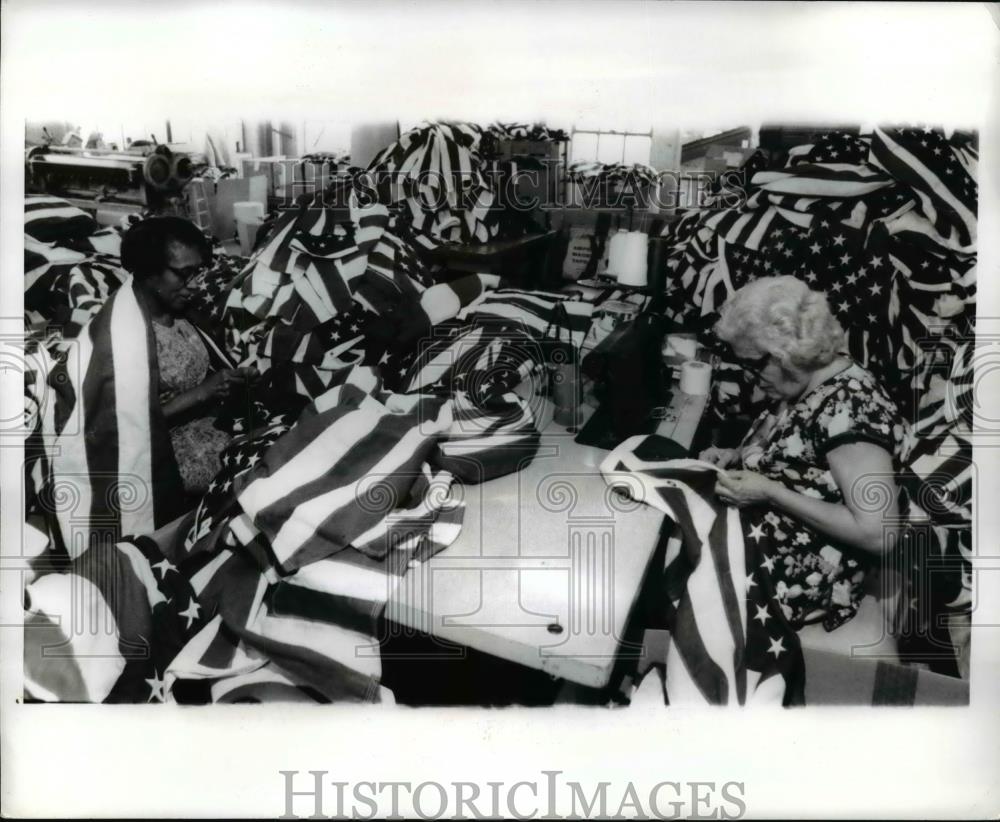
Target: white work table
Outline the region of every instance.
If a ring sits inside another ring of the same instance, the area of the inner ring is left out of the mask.
[[[387,604],[385,617],[398,625],[597,689],[608,685],[625,629],[659,539],[662,513],[610,490],[597,467],[608,451],[576,443],[568,430],[550,421],[543,429],[538,454],[530,464],[518,472],[477,485],[462,485],[467,510],[462,531],[455,543],[432,558],[411,568]],[[708,398],[676,393],[657,431],[689,449]]]

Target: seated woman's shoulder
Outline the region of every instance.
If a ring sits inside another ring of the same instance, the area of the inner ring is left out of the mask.
[[[883,383],[867,368],[855,363],[843,372],[843,382],[848,392],[855,392],[860,396],[869,397],[880,403],[884,403],[895,409],[896,406]]]

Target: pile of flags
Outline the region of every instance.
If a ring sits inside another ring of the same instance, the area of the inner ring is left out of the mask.
[[[656,170],[645,164],[604,163],[597,161],[577,161],[570,165],[567,171],[567,180],[581,187],[583,191],[583,202],[588,205],[606,205],[610,206],[637,205],[645,201],[653,187],[660,180]]]
[[[122,233],[114,228],[103,229],[85,212],[60,198],[47,195],[29,195],[25,199],[24,260],[24,306],[26,332],[36,336],[54,333],[67,338],[73,338],[103,304],[120,286],[126,277],[117,266]]]
[[[25,328],[30,335],[43,338],[73,339],[125,281],[128,275],[120,267],[121,236],[128,227],[149,215],[133,215],[120,226],[101,228],[89,215],[62,199],[46,195],[28,195],[25,200],[24,268]],[[189,283],[193,294],[191,307],[207,318],[219,321],[229,286],[247,262],[245,258],[223,254],[218,241],[213,238],[215,251],[211,264]]]
[[[387,392],[373,368],[361,366],[305,408],[294,423],[274,417],[268,426],[235,439],[223,456],[224,468],[193,516],[154,537],[94,541],[64,573],[43,575],[28,590],[37,623],[56,627],[72,601],[67,591],[85,589],[117,621],[99,665],[88,665],[88,634],[66,638],[72,652],[58,661],[32,656],[28,695],[38,699],[193,701],[227,700],[277,689],[322,701],[383,699],[378,644],[382,609],[408,568],[450,545],[460,533],[465,503],[451,491],[457,474],[476,482],[469,465],[485,466],[487,475],[514,469],[533,456],[538,442],[530,407],[511,393],[484,408],[461,391],[453,397]]]
[[[743,179],[721,185],[704,208],[687,212],[662,231],[672,246],[666,260],[669,302],[675,319],[709,328],[719,307],[735,290],[761,276],[792,275],[827,294],[831,308],[847,332],[850,354],[879,378],[913,429],[902,477],[917,522],[925,512],[936,528],[939,555],[953,552],[961,565],[962,591],[948,601],[960,608],[970,602],[968,554],[959,547],[971,544],[972,473],[967,439],[972,423],[972,365],[975,355],[977,180],[978,153],[975,135],[959,131],[947,135],[939,128],[877,128],[867,137],[835,132],[822,136],[816,143],[792,149],[783,168],[770,168],[762,151],[749,158]],[[725,379],[715,381],[716,407],[746,411],[753,406],[752,384],[724,365]]]
[[[382,203],[399,205],[407,212],[414,231],[434,243],[451,242],[463,243],[486,242],[497,237],[499,216],[493,211],[496,195],[485,171],[485,163],[480,151],[480,143],[486,130],[472,123],[433,122],[421,124],[402,135],[398,141],[378,154],[369,165],[366,173],[373,177]]]
[[[489,125],[489,134],[499,140],[514,140],[536,142],[567,142],[569,138],[565,131],[548,127],[543,124],[505,123],[497,122]]]
[[[663,231],[673,246],[666,262],[674,310],[686,319],[714,314],[733,291],[759,276],[793,275],[826,292],[834,311],[848,332],[851,354],[883,380],[909,419],[918,420],[921,410],[913,403],[934,363],[932,353],[942,341],[954,349],[973,334],[975,312],[976,154],[969,136],[958,132],[947,138],[939,128],[876,129],[869,139],[836,132],[791,153],[786,167],[778,169],[751,169],[740,205],[691,211]]]

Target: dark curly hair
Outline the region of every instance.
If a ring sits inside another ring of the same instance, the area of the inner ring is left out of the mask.
[[[197,249],[205,263],[210,262],[212,257],[211,243],[200,229],[189,220],[174,216],[161,216],[145,219],[131,226],[123,236],[120,255],[122,267],[139,279],[161,273],[167,264],[167,252],[170,244],[175,243]]]

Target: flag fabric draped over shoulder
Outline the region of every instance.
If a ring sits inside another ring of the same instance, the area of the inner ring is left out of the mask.
[[[386,394],[372,370],[359,367],[345,382],[310,404],[291,428],[276,420],[260,435],[269,445],[256,451],[250,439],[231,454],[234,470],[212,513],[201,509],[164,536],[92,544],[67,573],[42,576],[33,606],[43,622],[68,614],[68,591],[82,579],[98,579],[94,601],[114,615],[108,665],[95,667],[94,682],[71,691],[77,699],[103,699],[203,701],[251,694],[262,688],[298,689],[300,694],[317,700],[379,700],[386,696],[379,683],[378,629],[382,608],[411,563],[422,561],[453,542],[460,532],[465,503],[451,495],[452,473],[434,463],[435,447],[453,423],[451,401],[443,397]],[[130,644],[139,634],[159,650],[137,680],[125,649],[111,653],[112,645]],[[61,698],[58,665],[39,662],[39,677],[48,683],[32,692],[38,699]],[[78,668],[67,662],[66,676],[79,683]],[[82,637],[72,649],[85,657]]]
[[[666,666],[666,696],[669,704],[709,704],[718,705],[779,704],[787,706],[801,704],[804,698],[804,668],[799,640],[775,602],[767,574],[767,556],[757,535],[746,533],[740,511],[720,502],[713,493],[718,468],[698,460],[658,458],[662,438],[656,435],[631,437],[611,452],[600,465],[607,483],[639,501],[658,508],[677,524],[677,536],[668,543],[663,578],[671,637]]]
[[[159,401],[156,346],[149,319],[139,305],[130,279],[115,293],[75,340],[63,344],[42,384],[35,383],[45,392],[38,402],[39,435],[45,450],[44,471],[38,490],[43,509],[53,517],[53,535],[72,558],[82,554],[90,540],[150,532],[177,515],[182,486]]]

